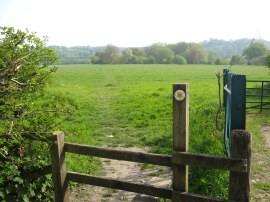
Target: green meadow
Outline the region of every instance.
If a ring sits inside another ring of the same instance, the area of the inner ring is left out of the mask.
[[[77,103],[77,109],[74,114],[59,126],[59,130],[65,131],[66,141],[91,145],[113,147],[140,147],[145,148],[150,152],[170,154],[172,150],[172,84],[177,83],[188,83],[190,87],[190,133],[189,150],[193,152],[220,155],[224,155],[223,132],[216,129],[215,117],[218,109],[218,84],[216,74],[227,66],[203,65],[68,65],[59,66],[49,90],[52,92],[69,96]],[[190,168],[190,191],[196,193],[219,197],[227,197],[228,173],[221,171]],[[95,174],[102,174],[102,167],[100,161],[96,158],[73,155],[68,155],[68,169],[80,172]],[[235,73],[246,74],[248,79],[270,79],[269,70],[265,67],[243,66],[234,66],[230,69]],[[247,128],[252,131],[255,126],[254,118],[257,124],[259,120],[270,123],[265,115],[248,115]],[[222,112],[219,118],[219,125],[223,128],[224,118]],[[259,130],[257,126],[255,133],[259,136]]]

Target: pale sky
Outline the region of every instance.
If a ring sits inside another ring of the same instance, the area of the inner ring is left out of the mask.
[[[243,38],[262,38],[270,41],[270,1],[268,0],[0,0],[0,26],[12,26],[16,28],[23,29],[27,28],[31,31],[37,32],[40,37],[45,35],[49,37],[48,45],[61,45],[70,46],[83,45],[98,46],[112,44],[121,47],[138,47],[147,46],[157,42],[166,43],[175,43],[184,41],[189,42],[199,42],[212,38],[229,40]]]

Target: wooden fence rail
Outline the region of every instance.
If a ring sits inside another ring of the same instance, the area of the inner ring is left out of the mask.
[[[175,202],[181,201],[182,202],[201,202],[240,201],[249,202],[250,177],[251,137],[247,131],[241,130],[236,130],[232,131],[231,151],[232,158],[200,154],[195,154],[187,152],[188,148],[188,128],[189,124],[188,103],[189,97],[188,88],[188,84],[176,84],[173,88],[174,97],[173,102],[173,151],[172,155],[164,155],[139,152],[126,151],[113,149],[95,147],[64,142],[64,133],[60,132],[54,133],[54,142],[51,148],[52,170],[55,192],[55,202],[69,202],[68,183],[70,181],[117,189],[143,194],[169,199]],[[128,182],[102,177],[98,177],[80,173],[71,172],[67,171],[65,160],[65,154],[66,152],[112,159],[151,164],[171,167],[173,171],[172,182],[172,188],[162,188],[149,185]],[[202,167],[206,168],[227,170],[230,171],[229,186],[229,200],[214,199],[209,197],[188,193],[188,166]]]
[[[146,163],[156,165],[167,166],[171,167],[172,166],[171,157],[170,155],[164,155],[147,153],[139,152],[127,151],[119,150],[104,148],[94,147],[86,145],[82,145],[70,143],[66,143],[65,142],[64,147],[65,152],[68,152],[77,154],[86,155],[104,158],[119,160],[129,161],[142,163]]]

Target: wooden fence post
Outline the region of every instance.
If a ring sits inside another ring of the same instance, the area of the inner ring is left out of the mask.
[[[173,87],[173,151],[178,151],[185,152],[188,150],[189,130],[189,84],[174,84]],[[188,166],[184,165],[173,165],[173,178],[172,182],[173,188],[173,192],[184,192],[188,192]],[[180,201],[176,194],[173,193],[172,201]]]
[[[244,130],[234,130],[232,131],[231,144],[231,157],[234,158],[246,158],[247,160],[247,171],[246,173],[234,172],[230,172],[229,187],[229,200],[248,202],[250,201],[250,170],[251,148],[251,136],[249,132]]]
[[[65,160],[64,143],[64,133],[62,132],[54,132],[53,134],[54,138],[54,141],[51,147],[51,153],[52,171],[52,175],[54,184],[55,194],[55,202],[68,202],[69,200],[68,187],[67,176],[67,172]]]

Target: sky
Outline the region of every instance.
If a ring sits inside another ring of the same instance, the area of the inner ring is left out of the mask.
[[[48,45],[79,46],[104,46],[110,44],[120,47],[139,47],[148,46],[154,43],[200,42],[211,38],[229,40],[244,38],[261,38],[266,40],[270,40],[269,16],[269,0],[158,0],[0,0],[0,26],[10,26],[23,30],[27,29],[32,32],[37,32],[37,36],[49,36]]]

